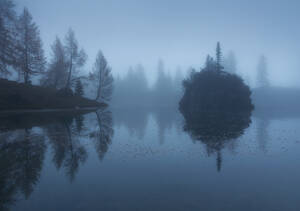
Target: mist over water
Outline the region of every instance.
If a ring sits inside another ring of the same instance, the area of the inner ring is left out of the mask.
[[[223,135],[212,133],[209,127],[198,128],[196,133],[184,132],[186,123],[177,110],[167,109],[142,110],[118,109],[109,110],[105,109],[87,114],[51,114],[7,115],[1,117],[1,143],[0,147],[1,163],[1,209],[8,208],[15,210],[47,210],[82,209],[95,210],[99,208],[107,210],[130,210],[134,209],[153,210],[183,210],[187,208],[194,210],[204,209],[209,210],[253,210],[262,209],[266,210],[279,209],[297,210],[300,205],[297,199],[299,186],[297,181],[300,173],[298,169],[299,140],[300,134],[297,128],[300,118],[286,114],[270,116],[258,113],[253,115],[244,129],[239,129],[233,124],[220,125],[218,131],[223,128],[231,132]],[[201,140],[197,140],[198,131],[201,135]],[[217,200],[218,203],[210,203]]]
[[[300,150],[300,74],[299,45],[300,30],[298,26],[300,1],[268,0],[185,0],[84,0],[61,1],[21,0],[0,0],[0,211],[104,210],[181,211],[205,210],[210,211],[296,211],[300,210],[299,156]]]

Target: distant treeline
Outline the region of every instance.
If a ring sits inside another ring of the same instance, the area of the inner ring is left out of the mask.
[[[116,107],[130,107],[134,106],[139,107],[171,107],[177,107],[180,100],[183,95],[183,81],[189,77],[191,72],[197,70],[202,71],[202,67],[196,69],[194,68],[184,69],[178,68],[175,70],[171,70],[165,67],[164,63],[161,59],[157,64],[157,69],[151,72],[156,72],[156,78],[153,84],[150,85],[149,81],[146,75],[145,68],[140,64],[130,68],[123,77],[116,77],[114,83],[114,90],[112,102],[112,105]],[[225,72],[238,75],[237,60],[233,51],[230,51],[226,56],[220,55],[220,64]],[[267,66],[265,57],[261,57],[258,65],[257,86],[260,87],[267,87],[270,85],[267,73]]]
[[[182,95],[182,82],[184,78],[184,74],[179,67],[174,76],[170,72],[167,72],[163,61],[161,59],[158,63],[156,73],[157,71],[156,79],[153,85],[150,85],[145,73],[145,69],[142,65],[138,65],[129,69],[127,73],[124,77],[116,77],[114,85],[114,90],[112,102],[112,106],[132,107],[136,106],[140,107],[144,107],[161,106],[161,107],[178,106],[178,103]]]

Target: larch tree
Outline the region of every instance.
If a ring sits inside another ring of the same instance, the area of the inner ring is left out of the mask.
[[[265,88],[270,86],[270,84],[268,76],[268,71],[266,58],[265,56],[261,56],[258,63],[257,68],[257,86],[259,87],[263,87]]]
[[[16,36],[17,38],[16,23],[16,15],[14,9],[14,5],[13,1],[9,0],[0,0],[0,72],[1,76],[6,76],[11,74],[11,72],[8,67],[11,66],[15,66],[16,64],[16,56],[18,52],[18,48],[16,46],[17,41]]]
[[[99,51],[97,55],[93,70],[91,71],[89,76],[92,81],[96,82],[97,86],[97,91],[95,100],[100,101],[109,101],[111,98],[112,93],[113,89],[113,77],[111,72],[111,68],[108,65],[108,63],[106,59],[101,51]]]
[[[51,54],[51,60],[44,78],[42,84],[48,86],[52,86],[55,88],[60,88],[64,87],[67,80],[68,72],[68,65],[66,57],[65,50],[63,45],[58,37],[57,36],[51,48],[52,53]]]
[[[24,83],[29,83],[31,82],[30,78],[34,75],[43,73],[45,68],[46,60],[44,56],[44,52],[42,48],[42,42],[41,42],[39,30],[36,24],[33,22],[32,17],[27,8],[24,8],[23,12],[20,16],[17,23],[18,35],[19,36],[18,43],[18,47],[20,51],[17,60],[18,70],[21,77],[22,75],[24,79]]]
[[[73,30],[71,29],[69,29],[65,39],[65,51],[68,64],[68,74],[66,84],[66,88],[70,88],[71,87],[71,83],[77,70],[85,64],[87,56],[84,50],[82,49],[79,50],[77,39],[75,38],[75,34]]]

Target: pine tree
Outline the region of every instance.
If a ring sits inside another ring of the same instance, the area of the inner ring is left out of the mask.
[[[78,79],[76,80],[75,91],[75,95],[78,96],[82,97],[84,94],[84,89],[80,79]]]
[[[216,53],[216,60],[217,70],[220,71],[223,69],[222,64],[222,53],[221,49],[220,42],[217,42]]]
[[[18,32],[19,38],[18,47],[20,50],[20,54],[17,59],[19,74],[23,76],[25,83],[30,83],[30,77],[33,75],[39,74],[43,72],[46,63],[44,55],[44,52],[42,48],[42,43],[40,38],[40,34],[38,28],[34,22],[32,21],[32,17],[28,10],[25,7],[22,14],[18,20]]]

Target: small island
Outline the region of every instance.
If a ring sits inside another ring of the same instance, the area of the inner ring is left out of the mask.
[[[229,73],[222,70],[223,68],[221,64],[221,50],[220,45],[218,42],[216,52],[216,60],[209,56],[207,56],[205,67],[199,72],[197,72],[193,69],[190,73],[188,78],[183,81],[184,94],[180,102],[180,111],[185,115],[192,115],[198,112],[206,112],[211,111],[218,112],[237,112],[252,111],[254,107],[251,100],[251,90],[238,75]]]
[[[213,154],[217,154],[216,162],[217,170],[220,171],[222,162],[222,149],[239,138],[249,126],[251,122],[251,113],[254,108],[251,99],[251,90],[244,82],[242,78],[235,74],[224,71],[221,62],[221,50],[219,42],[216,51],[216,60],[208,55],[205,66],[200,72],[191,71],[188,78],[183,81],[184,94],[179,104],[179,108],[185,119],[183,130],[187,132],[193,140],[200,141],[205,144],[208,155]]]

